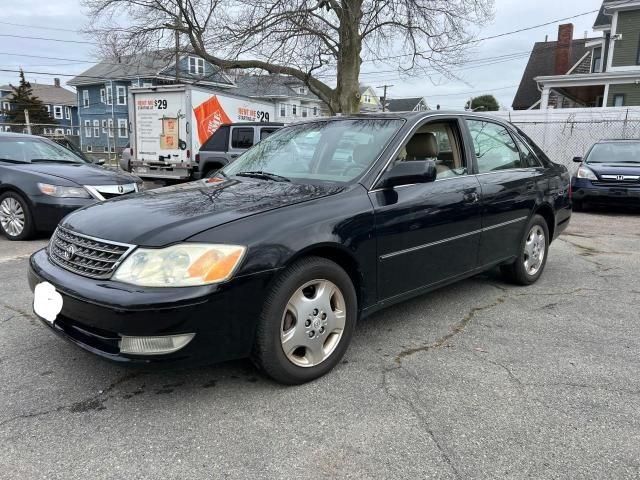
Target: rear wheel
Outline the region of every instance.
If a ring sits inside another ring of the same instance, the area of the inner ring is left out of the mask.
[[[355,289],[348,274],[337,264],[327,259],[316,257],[308,257],[297,262],[286,270],[276,282],[269,294],[265,303],[258,328],[252,359],[268,375],[278,382],[286,384],[300,384],[318,378],[332,369],[340,360],[348,347],[356,324],[357,304]]]
[[[7,192],[0,196],[0,228],[9,240],[24,240],[29,238],[33,233],[34,228],[32,216],[27,203],[20,195],[14,192]]]
[[[525,231],[525,235],[521,241],[519,248],[519,256],[512,264],[502,266],[501,270],[506,279],[514,283],[522,285],[529,285],[534,283],[538,280],[542,273],[546,264],[550,240],[549,233],[549,229],[545,219],[539,215],[534,215],[530,221]]]

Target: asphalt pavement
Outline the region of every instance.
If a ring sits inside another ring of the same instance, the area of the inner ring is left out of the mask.
[[[599,212],[574,214],[569,231],[552,245],[545,273],[538,283],[527,288],[508,285],[494,271],[390,308],[360,323],[346,358],[332,373],[310,384],[285,388],[266,379],[246,360],[196,369],[144,371],[107,363],[59,339],[33,317],[26,278],[27,254],[43,246],[44,240],[14,244],[0,237],[0,479],[196,478],[436,478],[440,479],[497,478],[640,478],[640,252],[640,213]]]

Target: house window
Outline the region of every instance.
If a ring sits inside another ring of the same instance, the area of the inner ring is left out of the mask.
[[[316,116],[317,116],[318,109],[316,108],[318,107],[313,107],[313,115]]]
[[[102,133],[105,134],[107,133],[107,120],[105,119],[103,119],[101,123],[102,123]]]
[[[295,105],[292,105],[292,115],[296,116],[297,114],[297,105],[293,104]]]
[[[72,133],[71,129],[67,129],[66,132],[67,135],[72,135]]]
[[[115,153],[115,146],[111,146],[110,148],[110,152],[113,153]]]
[[[56,128],[55,130],[55,134],[58,135],[64,135],[64,129],[60,128]]]
[[[83,106],[84,108],[88,108],[89,106],[89,90],[87,89],[88,90],[83,90]]]
[[[105,88],[101,88],[100,91],[100,102],[102,103],[106,103],[106,92]]]
[[[92,151],[92,147],[91,145],[87,145],[86,148],[86,152],[91,153]]]
[[[111,138],[115,137],[114,136],[114,126],[113,119],[109,119],[108,122],[108,136]]]
[[[126,94],[126,87],[124,86],[117,86],[117,104],[120,105],[126,105],[127,101]]]
[[[306,87],[302,86],[303,87],[299,87],[298,92],[301,94],[305,95],[307,92],[307,91]]]
[[[113,101],[113,91],[111,87],[110,87],[106,89],[106,104],[108,105],[112,105]]]
[[[118,118],[118,136],[121,138],[127,138],[128,136],[128,130],[127,119],[120,118],[119,120]]]
[[[85,137],[90,138],[91,138],[92,134],[91,125],[91,121],[89,120],[85,120],[84,124],[85,126]]]
[[[100,124],[99,120],[93,120],[93,133],[94,137],[99,138],[100,136]]]
[[[592,73],[601,73],[602,71],[602,48],[596,48],[593,52],[593,64]]]
[[[201,58],[193,57],[189,57],[188,61],[189,63],[189,72],[190,74],[199,75],[203,75],[204,73],[204,60]]]
[[[364,102],[366,103],[370,103],[370,97],[369,95],[365,95],[364,98]]]
[[[2,109],[6,111],[9,111],[10,107],[10,106],[9,102],[3,102],[2,105]]]
[[[286,104],[280,104],[280,116],[282,117],[286,116]]]
[[[69,120],[71,119],[71,108],[67,106],[65,108],[65,118]]]
[[[615,94],[613,98],[613,106],[616,107],[620,107],[624,106],[625,99],[625,95],[623,94]]]
[[[308,114],[307,109],[306,107],[301,107],[302,118],[303,117],[307,117]]]

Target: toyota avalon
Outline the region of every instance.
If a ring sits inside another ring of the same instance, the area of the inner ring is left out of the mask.
[[[112,360],[127,363],[208,362],[249,357],[267,374],[281,383],[298,384],[314,379],[330,371],[342,358],[354,333],[356,321],[380,309],[498,266],[509,280],[526,286],[538,280],[544,271],[550,243],[567,227],[571,214],[570,177],[565,167],[553,163],[528,137],[508,123],[475,113],[424,112],[320,119],[285,127],[269,136],[211,178],[99,203],[74,212],[61,223],[47,247],[30,257],[29,282],[34,292],[34,312],[51,330],[88,351]]]

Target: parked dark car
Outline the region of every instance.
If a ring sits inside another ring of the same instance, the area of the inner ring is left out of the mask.
[[[593,145],[585,157],[575,157],[573,161],[581,164],[572,179],[572,185],[574,208],[583,209],[587,203],[600,204],[640,205],[640,140],[602,140]]]
[[[472,113],[424,112],[324,119],[288,126],[269,136],[221,171],[217,177],[146,192],[127,199],[115,199],[73,213],[60,226],[48,246],[30,258],[29,283],[35,292],[34,311],[53,331],[95,354],[120,362],[216,361],[249,356],[272,378],[288,384],[304,383],[330,371],[345,353],[358,319],[395,303],[500,265],[507,278],[524,285],[536,282],[544,270],[550,242],[568,225],[571,213],[569,173],[565,167],[553,163],[523,133],[503,121]],[[123,216],[136,220],[122,224]]]
[[[74,210],[99,201],[137,191],[141,182],[140,178],[127,174],[111,171],[87,162],[66,148],[46,138],[14,133],[0,133],[0,228],[9,240],[26,240],[37,231],[53,231],[61,219]]]
[[[269,135],[283,127],[284,123],[270,122],[239,122],[221,125],[200,148],[195,157],[197,167],[193,173],[193,179],[199,179],[214,176],[218,170],[232,162],[243,153]]]

